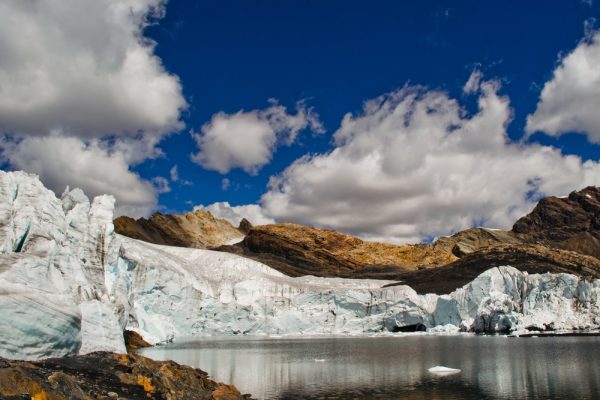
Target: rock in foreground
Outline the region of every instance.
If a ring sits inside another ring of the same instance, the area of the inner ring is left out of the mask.
[[[0,359],[0,398],[5,399],[81,400],[96,399],[138,399],[225,400],[250,399],[250,395],[241,395],[235,386],[222,384],[210,380],[205,372],[169,361],[155,361],[136,354],[122,355],[104,352],[97,352],[82,356],[72,356],[35,362],[15,361]]]

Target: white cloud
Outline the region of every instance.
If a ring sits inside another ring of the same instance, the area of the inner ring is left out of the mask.
[[[232,206],[227,202],[218,202],[205,206],[202,205],[194,207],[194,211],[199,210],[208,211],[216,217],[227,220],[228,221],[235,226],[237,226],[244,217],[254,225],[263,225],[275,223],[275,220],[271,218],[263,212],[263,209],[258,205],[254,204],[248,205]]]
[[[164,177],[160,176],[157,176],[152,179],[152,183],[156,192],[159,193],[167,193],[171,191],[171,188],[168,180]]]
[[[231,183],[229,179],[227,178],[223,178],[221,184],[221,189],[224,191],[229,189],[231,185]]]
[[[37,1],[5,0],[0,3],[0,84],[2,90],[0,97],[0,131],[41,135],[55,129],[85,137],[100,137],[110,134],[138,135],[140,131],[159,135],[180,128],[179,113],[185,105],[178,78],[166,72],[159,58],[153,54],[154,43],[141,35],[149,15],[159,16],[163,11],[164,0],[51,0]]]
[[[86,194],[92,196],[103,194],[113,194],[117,199],[117,214],[125,214],[137,217],[145,215],[157,205],[156,194],[157,190],[150,182],[143,180],[136,174],[130,171],[128,161],[121,152],[112,152],[97,141],[87,144],[81,139],[71,137],[53,136],[45,137],[26,137],[19,142],[5,141],[1,144],[3,161],[9,161],[14,168],[33,172],[38,174],[47,187],[59,194],[63,192],[66,186],[85,188]]]
[[[478,92],[483,76],[483,75],[480,70],[476,69],[474,69],[471,74],[464,86],[463,88],[463,92],[467,94],[470,94]]]
[[[205,124],[201,129],[201,133],[191,133],[201,151],[191,156],[193,161],[207,169],[214,170],[224,174],[235,168],[240,168],[252,175],[257,174],[260,169],[270,161],[277,145],[281,143],[288,145],[292,144],[301,130],[309,128],[314,132],[321,133],[323,129],[316,113],[298,102],[296,115],[289,114],[286,108],[272,101],[272,105],[264,110],[240,111],[235,114],[226,114],[222,112],[214,115],[209,123]]]
[[[178,172],[178,167],[179,166],[175,165],[170,169],[170,175],[171,181],[175,182],[178,181],[179,177]]]
[[[346,115],[334,136],[336,148],[328,153],[301,158],[288,167],[281,175],[271,178],[269,191],[261,198],[263,213],[273,218],[340,230],[367,238],[399,242],[414,242],[430,236],[438,236],[476,225],[509,228],[515,220],[533,207],[537,197],[545,194],[562,195],[589,184],[600,184],[600,165],[590,160],[584,163],[577,156],[564,156],[556,149],[535,144],[511,143],[505,130],[512,117],[508,99],[497,94],[499,84],[495,82],[479,82],[479,113],[469,117],[457,102],[445,93],[416,87],[408,87],[367,102],[361,115]]]
[[[165,135],[181,128],[180,112],[186,105],[178,77],[167,72],[154,52],[154,43],[142,35],[150,20],[164,15],[165,0],[53,0],[35,1],[7,0],[0,3],[0,133],[4,135],[2,150],[11,167],[38,173],[47,185],[60,191],[67,185],[80,187],[90,194],[113,193],[117,198],[117,206],[138,212],[156,205],[158,193],[150,182],[144,180],[130,170],[130,166],[162,153],[156,146]],[[75,165],[83,170],[73,172]]]
[[[572,52],[564,57],[554,72],[552,79],[544,85],[535,113],[528,116],[526,129],[529,134],[541,131],[552,136],[557,136],[569,132],[577,132],[586,134],[590,142],[600,143],[600,82],[600,32],[597,31],[582,41]]]

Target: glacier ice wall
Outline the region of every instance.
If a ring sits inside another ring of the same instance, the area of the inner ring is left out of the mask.
[[[0,319],[0,356],[15,358],[35,359],[96,350],[125,351],[122,335],[123,325],[118,324],[118,305],[111,302],[107,295],[104,270],[109,265],[117,263],[118,249],[115,245],[112,220],[114,201],[112,196],[98,196],[91,203],[81,190],[66,191],[60,199],[42,185],[37,176],[24,173],[0,171]]]
[[[290,278],[259,263],[233,255],[209,251],[162,246],[121,238],[121,263],[109,273],[113,289],[111,297],[127,286],[130,313],[129,326],[154,343],[180,336],[252,334],[362,334],[399,331],[421,327],[433,331],[467,331],[490,332],[526,329],[543,330],[596,329],[600,323],[600,281],[586,282],[571,274],[530,275],[509,266],[489,269],[470,283],[448,295],[419,295],[410,287],[401,285],[386,287],[392,281],[339,279],[310,277]]]
[[[65,192],[59,199],[42,185],[36,176],[18,172],[0,172],[0,344],[0,357],[33,359],[102,350],[125,353],[122,329],[134,329],[149,341],[156,343],[184,336],[249,334],[363,334],[420,329],[443,332],[458,330],[488,332],[528,329],[596,329],[600,327],[600,281],[589,282],[568,274],[529,275],[510,267],[491,268],[470,283],[448,295],[419,295],[409,287],[401,285],[386,287],[392,281],[305,277],[291,278],[257,262],[232,254],[149,244],[114,234],[112,222],[114,199],[110,196],[98,196],[92,202],[78,189]]]

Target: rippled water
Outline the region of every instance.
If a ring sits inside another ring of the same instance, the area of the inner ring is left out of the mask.
[[[278,338],[204,338],[199,341],[178,343],[143,350],[144,355],[157,359],[169,359],[206,370],[215,380],[234,384],[244,393],[250,393],[258,399],[515,399],[529,398],[576,399],[600,398],[600,337],[560,337],[514,338],[502,336],[476,336],[468,335],[446,336],[423,335],[417,336],[404,335],[396,337],[337,337],[300,339]],[[431,374],[426,370],[437,365],[462,369],[460,374],[442,377]]]

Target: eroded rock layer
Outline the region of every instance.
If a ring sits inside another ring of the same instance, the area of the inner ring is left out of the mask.
[[[241,240],[245,235],[226,220],[215,218],[210,212],[199,210],[181,215],[168,215],[156,213],[148,219],[142,218],[135,220],[126,216],[119,217],[114,220],[115,232],[136,239],[157,244],[196,248],[208,248],[220,246],[236,240]]]
[[[326,230],[289,223],[258,226],[251,228],[242,242],[233,246],[222,246],[219,250],[240,254],[265,263],[291,276],[313,275],[327,277],[366,277],[371,273],[397,271],[407,271],[444,265],[458,259],[452,250],[457,242],[464,237],[465,249],[483,245],[479,242],[494,241],[494,233],[480,229],[476,229],[462,233],[460,239],[447,238],[432,245],[398,245],[370,242],[332,230]],[[474,236],[490,236],[478,242],[473,239]]]
[[[529,243],[542,243],[546,246],[575,251],[579,253],[593,256],[600,259],[600,187],[588,187],[580,191],[573,192],[566,198],[549,197],[541,200],[532,212],[517,221],[514,225],[512,230],[519,238]]]
[[[290,276],[312,275],[326,277],[393,279],[412,285],[421,293],[448,293],[472,280],[490,266],[510,265],[521,270],[533,273],[554,272],[567,272],[593,278],[600,278],[600,188],[589,187],[566,198],[550,197],[541,201],[531,213],[517,221],[512,231],[478,228],[468,229],[449,237],[443,237],[430,244],[396,246],[391,244],[368,242],[338,232],[291,224],[280,224],[260,226],[250,229],[243,241],[233,246],[221,246],[219,250],[239,254],[264,263]]]

